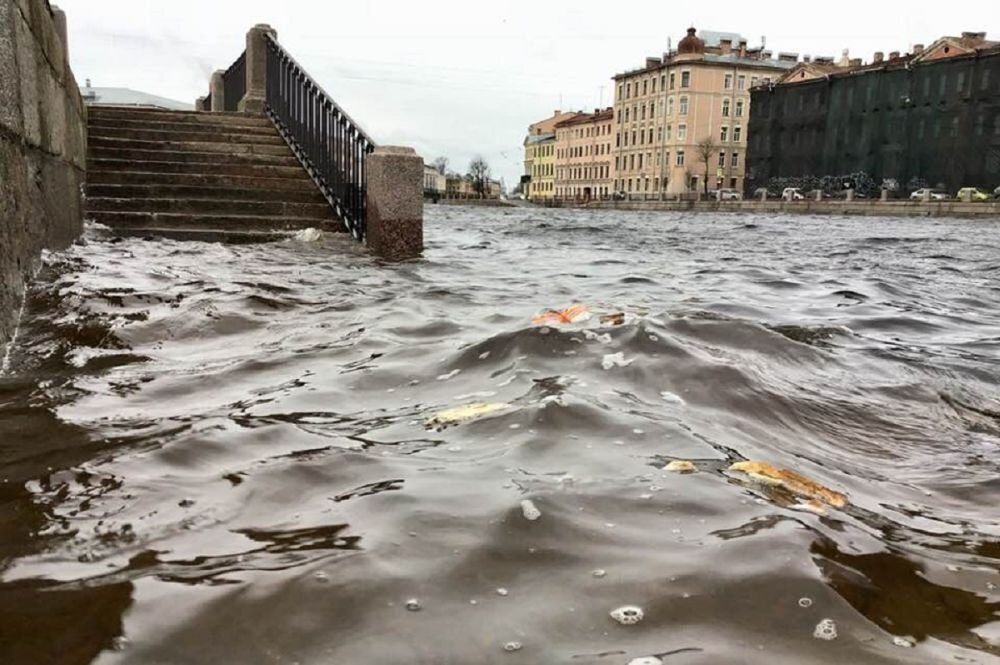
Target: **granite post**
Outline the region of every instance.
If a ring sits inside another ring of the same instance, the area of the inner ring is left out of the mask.
[[[760,195],[760,199],[762,202],[766,202],[768,197],[767,189],[763,189]]]
[[[423,250],[423,161],[412,148],[388,146],[377,147],[367,160],[367,242],[369,249],[379,256],[391,260],[403,260],[419,256]]]
[[[821,189],[817,189],[815,193],[815,200],[818,202],[822,202],[823,192]]]
[[[210,83],[210,89],[211,107],[209,110],[213,112],[221,112],[225,110],[225,102],[224,71],[217,70],[211,74]]]
[[[266,36],[270,35],[273,39],[277,39],[277,32],[267,24],[257,24],[246,35],[246,92],[244,98],[239,101],[238,108],[240,112],[249,113],[263,113],[266,99],[266,73],[267,53]]]
[[[884,204],[884,202],[888,202],[889,198],[889,193],[888,189],[882,189],[881,194],[881,200]]]
[[[855,196],[855,192],[853,188],[849,188],[847,191],[846,196],[846,201],[849,203],[854,201]]]

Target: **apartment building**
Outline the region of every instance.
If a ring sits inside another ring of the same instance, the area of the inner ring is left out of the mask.
[[[798,54],[779,54],[776,58],[762,47],[748,48],[746,39],[737,34],[703,31],[701,35],[692,27],[673,51],[647,59],[644,67],[616,75],[613,133],[612,189],[629,197],[660,198],[728,188],[743,190],[746,170],[745,159],[750,112],[750,90],[756,85],[776,80],[797,65]]]
[[[555,198],[585,201],[610,197],[612,193],[613,132],[613,108],[596,109],[593,113],[580,113],[555,125]]]
[[[523,143],[525,153],[524,164],[524,174],[521,179],[523,193],[527,199],[537,201],[552,200],[555,196],[555,175],[556,171],[555,158],[556,125],[577,116],[577,112],[563,112],[557,109],[551,117],[529,125],[527,135]]]
[[[929,186],[942,187],[952,193],[965,186],[977,186],[990,190],[1000,184],[1000,42],[987,39],[984,32],[967,32],[959,36],[944,36],[929,46],[915,45],[909,54],[877,52],[866,65],[859,58],[833,63],[829,58],[800,63],[774,85],[753,91],[752,135],[748,160],[753,187],[767,187],[772,179],[840,177],[863,172],[886,189],[904,192]]]

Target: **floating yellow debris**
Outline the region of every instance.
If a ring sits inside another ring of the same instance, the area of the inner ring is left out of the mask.
[[[550,325],[569,324],[581,322],[590,318],[591,314],[589,310],[585,305],[580,304],[576,304],[564,310],[547,310],[533,318],[532,323],[539,325]]]
[[[473,403],[440,412],[426,421],[427,428],[443,427],[474,419],[510,408],[510,404],[502,403]]]
[[[817,502],[823,502],[837,508],[842,508],[847,505],[848,499],[846,495],[828,488],[796,472],[778,467],[766,462],[753,461],[737,462],[730,466],[730,470],[744,473],[753,480],[762,484],[783,488],[798,496],[811,500],[806,506],[815,509]]]
[[[685,474],[696,473],[698,470],[697,466],[693,463],[689,461],[680,460],[676,460],[669,463],[664,469],[665,471]]]

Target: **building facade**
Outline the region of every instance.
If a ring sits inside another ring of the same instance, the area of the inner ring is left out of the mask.
[[[879,187],[904,192],[926,187],[941,187],[953,194],[961,187],[974,186],[992,189],[1000,184],[1000,42],[987,41],[985,33],[965,33],[960,37],[943,37],[929,47],[915,46],[911,54],[876,54],[868,65],[856,60],[836,66],[829,63],[802,63],[775,84],[754,90],[749,161],[749,172],[753,186],[769,186],[788,178],[835,179],[862,172]]]
[[[445,196],[447,189],[447,177],[439,172],[435,166],[424,164],[424,196],[428,198],[439,198]]]
[[[555,195],[555,128],[558,123],[575,117],[579,113],[556,110],[551,117],[529,125],[527,135],[523,143],[525,153],[524,164],[524,171],[521,181],[523,194],[527,199],[537,201],[552,200]]]
[[[580,113],[555,125],[555,179],[554,183],[555,197],[562,200],[585,201],[608,198],[612,195],[613,134],[613,108],[609,108],[589,113]]]
[[[675,50],[658,57],[648,58],[643,68],[614,76],[615,86],[612,186],[615,192],[628,197],[655,198],[695,194],[724,188],[744,189],[745,159],[750,113],[750,89],[757,85],[775,80],[797,65],[798,55],[781,53],[777,58],[762,48],[747,48],[747,41],[737,34],[704,31],[700,37],[692,27]]]

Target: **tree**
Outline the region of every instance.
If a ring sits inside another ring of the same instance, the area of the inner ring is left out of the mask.
[[[446,175],[448,167],[449,161],[447,157],[442,156],[434,159],[433,165],[437,172],[442,175]]]
[[[714,142],[711,136],[707,136],[697,144],[696,148],[698,157],[704,166],[704,193],[707,199],[708,193],[709,171],[709,166],[710,162],[717,152],[718,147]]]
[[[470,163],[468,175],[474,191],[482,197],[485,197],[489,190],[490,172],[490,167],[483,157],[477,155]]]

